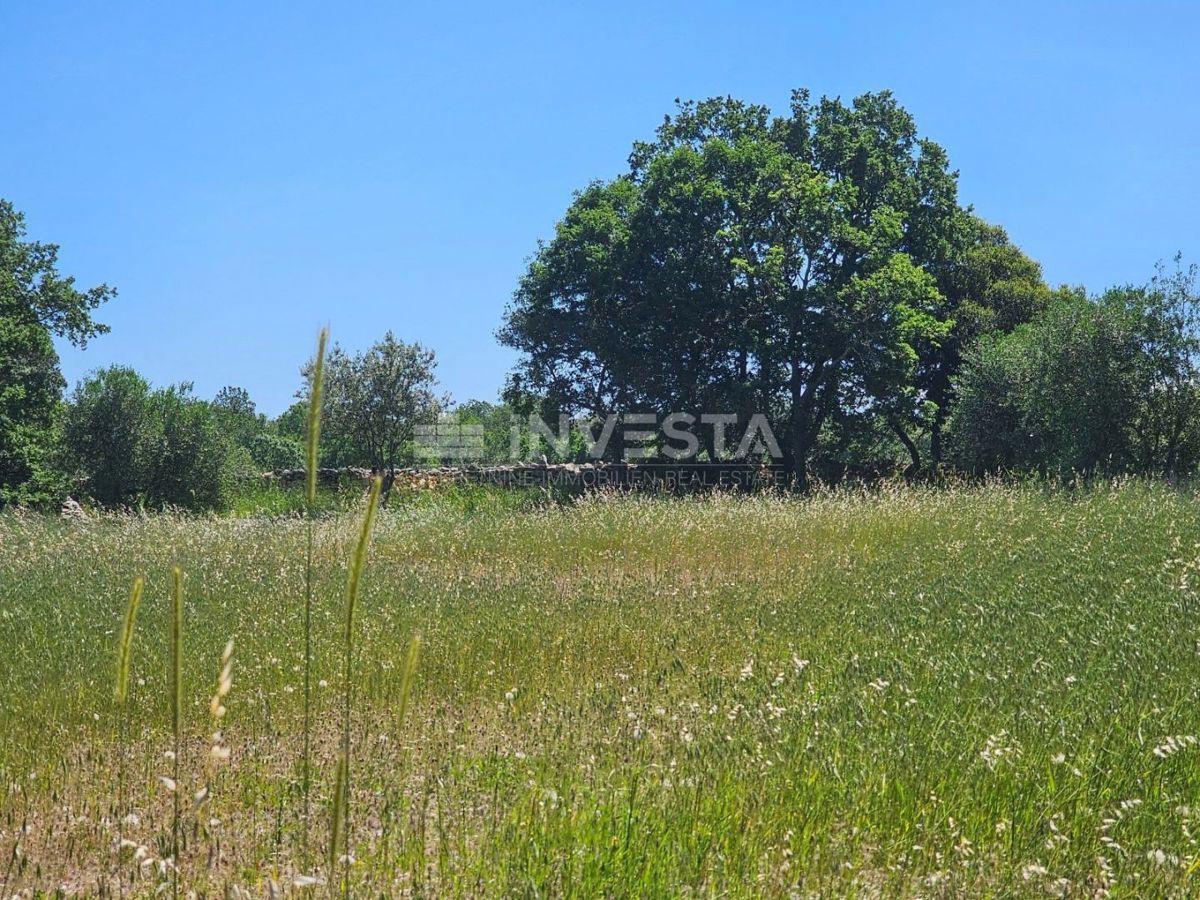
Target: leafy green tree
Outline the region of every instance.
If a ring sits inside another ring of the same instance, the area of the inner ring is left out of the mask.
[[[1193,472],[1200,458],[1200,342],[1197,332],[1197,304],[1193,273],[1180,271],[1172,275],[1159,274],[1148,286],[1114,288],[1091,300],[1081,289],[1059,291],[1041,315],[1009,333],[988,333],[969,349],[956,388],[959,398],[950,425],[955,458],[960,466],[971,471],[1034,470],[1070,477],[1077,474],[1133,472],[1175,475]]]
[[[223,431],[211,405],[193,396],[190,383],[156,391],[149,397],[149,412],[152,424],[141,451],[145,481],[144,490],[147,502],[155,506],[172,506],[189,510],[222,509],[227,503],[230,487],[229,455],[235,445]]]
[[[1145,309],[1141,347],[1150,359],[1150,386],[1143,398],[1138,428],[1138,470],[1173,475],[1195,472],[1200,464],[1200,296],[1197,292],[1197,266],[1181,267],[1181,257],[1177,256],[1173,273],[1161,265],[1146,288],[1126,288],[1122,291]]]
[[[48,455],[53,443],[53,429],[64,386],[51,336],[61,336],[80,346],[108,328],[92,319],[93,310],[116,294],[114,290],[104,285],[81,291],[75,287],[73,279],[57,272],[57,245],[24,240],[26,232],[24,217],[8,202],[0,199],[0,505],[8,501],[47,499],[40,487],[48,483]]]
[[[342,463],[364,464],[384,475],[385,504],[394,479],[397,466],[414,457],[414,430],[417,425],[433,425],[449,401],[437,393],[435,353],[419,345],[398,340],[390,330],[382,339],[365,352],[351,355],[335,344],[324,368],[325,387],[322,408],[322,440],[334,449]]]
[[[47,499],[42,489],[48,469],[45,458],[49,445],[64,381],[59,372],[57,358],[49,334],[44,327],[33,323],[24,323],[0,315],[0,506],[9,501],[21,502]]]
[[[299,403],[273,423],[258,411],[247,390],[241,387],[227,386],[218,392],[212,403],[213,414],[222,433],[244,452],[235,455],[241,462],[240,468],[248,472],[255,471],[301,468],[304,464],[303,435],[304,419],[293,422],[288,418],[296,408],[306,417],[306,409]]]
[[[253,437],[265,431],[267,425],[265,416],[257,413],[256,407],[247,390],[237,386],[227,386],[219,390],[212,403],[213,412],[221,429],[233,440],[240,445],[247,446]]]
[[[921,421],[926,397],[917,377],[924,348],[938,348],[952,335],[954,306],[939,292],[937,266],[947,261],[965,213],[956,200],[956,179],[940,146],[918,137],[913,120],[888,93],[862,95],[849,105],[797,91],[788,116],[772,118],[766,108],[726,98],[684,104],[659,128],[656,140],[634,145],[629,172],[610,182],[593,184],[575,198],[551,241],[539,247],[507,312],[500,339],[523,354],[509,391],[543,396],[551,407],[573,412],[644,411],[768,412],[784,450],[786,462],[802,484],[824,423],[838,410],[855,410],[895,421],[898,431]]]
[[[1050,291],[1043,281],[1040,266],[1012,244],[1004,230],[986,223],[968,211],[943,221],[941,231],[915,229],[910,239],[914,253],[935,277],[940,297],[935,316],[952,324],[949,332],[935,340],[918,340],[916,383],[921,402],[909,408],[909,416],[894,416],[887,422],[907,449],[914,469],[926,468],[920,448],[927,445],[928,465],[935,471],[943,461],[943,438],[946,422],[955,402],[954,379],[962,364],[963,349],[988,333],[1006,333],[1031,320],[1049,303]]]
[[[300,398],[276,418],[270,422],[270,428],[276,434],[282,437],[292,439],[301,444],[306,440],[305,430],[307,426],[308,412],[308,406],[306,400]]]
[[[253,463],[260,471],[295,469],[303,468],[305,464],[305,453],[303,445],[296,439],[269,432],[263,432],[252,437],[245,447]]]
[[[224,434],[211,404],[192,396],[190,384],[152,391],[145,379],[127,367],[110,367],[84,378],[73,392],[63,415],[62,452],[67,470],[80,488],[103,506],[172,506],[189,510],[220,509],[226,505],[230,483],[230,454],[236,445]]]
[[[511,461],[512,451],[512,429],[520,424],[517,416],[511,407],[504,403],[496,404],[481,400],[470,400],[455,407],[451,416],[459,427],[473,427],[481,430],[478,458],[465,460],[469,462],[490,463],[502,463]]]
[[[82,379],[71,395],[63,416],[62,447],[67,470],[81,489],[98,502],[107,506],[129,506],[137,504],[144,495],[146,479],[146,450],[154,426],[150,411],[150,390],[148,382],[132,369],[125,367],[109,367]]]

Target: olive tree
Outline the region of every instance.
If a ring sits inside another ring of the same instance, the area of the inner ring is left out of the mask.
[[[382,339],[364,352],[351,354],[335,344],[324,366],[324,398],[322,404],[322,439],[331,446],[340,461],[367,465],[384,476],[384,503],[394,481],[397,466],[413,458],[416,426],[435,424],[448,399],[437,393],[435,354],[418,343],[406,343],[388,331]]]

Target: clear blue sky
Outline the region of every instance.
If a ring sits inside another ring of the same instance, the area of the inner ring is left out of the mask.
[[[730,94],[783,109],[792,87],[845,97],[890,87],[961,172],[961,195],[1044,264],[1048,279],[1088,285],[1145,280],[1156,260],[1181,252],[1200,260],[1196,47],[1200,47],[1200,14],[1186,5],[1025,4],[641,3],[336,4],[327,2],[65,3],[6,0],[0,6],[0,77],[5,85],[0,140],[0,194],[26,212],[32,237],[61,243],[63,268],[86,285],[105,280],[121,291],[101,316],[113,329],[83,352],[62,347],[64,372],[72,383],[88,369],[117,362],[135,366],[157,384],[191,379],[204,397],[226,384],[245,385],[264,412],[277,413],[289,403],[320,324],[347,348],[362,349],[387,329],[436,349],[443,386],[458,399],[494,399],[513,358],[492,337],[525,261],[583,184],[621,172],[632,141],[649,136],[675,99]]]

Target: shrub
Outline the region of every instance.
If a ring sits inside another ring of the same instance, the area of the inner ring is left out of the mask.
[[[1199,343],[1194,326],[1196,305],[1189,274],[1177,273],[1173,278],[1158,278],[1146,288],[1119,288],[1091,300],[1080,291],[1063,291],[1040,317],[1006,335],[988,335],[968,351],[958,385],[958,403],[951,422],[952,452],[959,466],[975,472],[1005,469],[1038,470],[1055,474],[1141,472],[1174,475],[1194,471],[1200,454],[1200,396],[1197,392]]]
[[[149,411],[150,388],[145,379],[128,367],[112,367],[97,372],[81,381],[72,394],[64,414],[62,443],[66,469],[92,498],[101,504],[113,506],[135,504],[144,488],[145,449],[152,427]]]
[[[174,506],[190,510],[224,508],[229,493],[231,443],[218,426],[211,405],[192,396],[189,384],[151,392],[147,381],[131,369],[113,366],[85,378],[74,391],[63,418],[63,467],[97,503],[112,506],[144,504],[155,507]]]
[[[300,442],[292,438],[263,432],[251,437],[246,445],[251,460],[256,468],[260,471],[303,468],[305,464],[305,456],[304,449]]]

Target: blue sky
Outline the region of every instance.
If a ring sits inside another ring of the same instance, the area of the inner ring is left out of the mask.
[[[87,370],[116,362],[133,365],[158,385],[190,379],[204,397],[228,383],[247,387],[263,411],[276,414],[290,402],[320,324],[347,348],[362,349],[388,329],[437,351],[442,385],[457,399],[494,399],[513,360],[493,336],[524,263],[582,185],[621,172],[632,141],[649,136],[675,99],[730,94],[782,110],[793,87],[844,97],[890,87],[961,172],[960,195],[1043,263],[1048,279],[1093,287],[1147,279],[1156,260],[1181,252],[1200,261],[1200,165],[1194,53],[1200,42],[1200,13],[1186,5],[1020,4],[598,3],[594,4],[60,3],[9,0],[0,5],[0,77],[5,85],[0,140],[0,194],[26,212],[31,236],[62,244],[61,266],[86,285],[106,280],[121,293],[100,315],[113,329],[83,352],[62,347],[64,373],[72,383]]]

